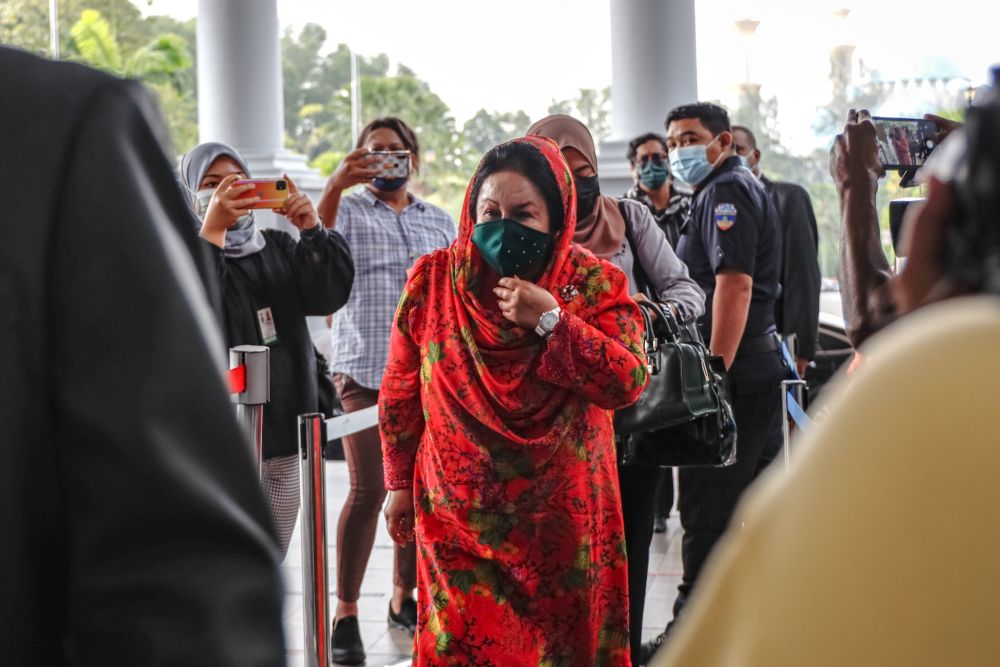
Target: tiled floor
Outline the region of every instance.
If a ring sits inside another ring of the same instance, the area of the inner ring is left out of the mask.
[[[407,633],[387,627],[386,616],[392,585],[393,548],[380,515],[375,545],[362,586],[359,619],[368,658],[367,667],[382,667],[408,663],[411,639]],[[671,609],[681,571],[679,526],[676,515],[670,518],[668,533],[654,536],[651,548],[643,634],[647,640],[660,633],[671,616]],[[303,667],[305,663],[302,599],[301,538],[297,528],[283,567],[286,586],[285,611],[285,625],[289,667]],[[326,477],[328,541],[331,582],[334,576],[336,525],[348,488],[348,472],[344,462],[327,462]],[[334,587],[331,583],[331,615],[335,604]]]

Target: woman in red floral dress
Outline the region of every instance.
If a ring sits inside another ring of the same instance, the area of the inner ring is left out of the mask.
[[[627,578],[611,411],[636,401],[647,382],[640,318],[622,271],[572,242],[576,219],[573,179],[557,146],[547,138],[529,137],[501,144],[485,156],[466,195],[458,238],[451,246],[420,258],[412,270],[395,317],[387,369],[380,396],[380,421],[387,488],[392,491],[386,509],[390,533],[397,542],[416,538],[418,565],[418,625],[414,647],[415,665],[572,665],[629,665]]]

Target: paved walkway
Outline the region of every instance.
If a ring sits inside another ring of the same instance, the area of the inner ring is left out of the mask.
[[[359,620],[368,658],[367,667],[386,667],[406,661],[410,656],[411,639],[406,632],[387,628],[386,618],[392,583],[393,548],[380,515],[380,522],[373,551],[362,586],[359,604]],[[671,616],[671,610],[681,572],[679,524],[676,514],[670,518],[668,533],[654,536],[651,552],[643,635],[646,640],[661,632]],[[284,615],[289,667],[302,667],[304,663],[304,645],[302,599],[301,538],[297,528],[292,540],[288,555],[282,567],[286,586]],[[336,524],[349,487],[346,463],[329,461],[326,469],[328,536],[332,582],[334,580]],[[331,584],[331,615],[335,604],[334,588]]]

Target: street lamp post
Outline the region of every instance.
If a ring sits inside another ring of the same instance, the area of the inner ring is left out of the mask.
[[[50,0],[49,5],[50,48],[50,55],[53,60],[60,60],[60,48],[58,22],[58,0]]]
[[[743,38],[744,44],[745,75],[744,80],[744,84],[749,85],[751,81],[750,60],[752,40],[761,22],[747,18],[735,22],[735,26],[737,30]]]

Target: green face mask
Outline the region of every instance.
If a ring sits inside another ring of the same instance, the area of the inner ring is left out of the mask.
[[[552,239],[550,234],[542,232],[509,219],[497,219],[476,224],[473,231],[472,240],[484,260],[495,272],[504,277],[529,275],[543,267],[549,258]]]
[[[640,165],[638,172],[640,182],[647,187],[653,189],[658,189],[666,180],[669,174],[668,168],[664,165],[651,160]]]

